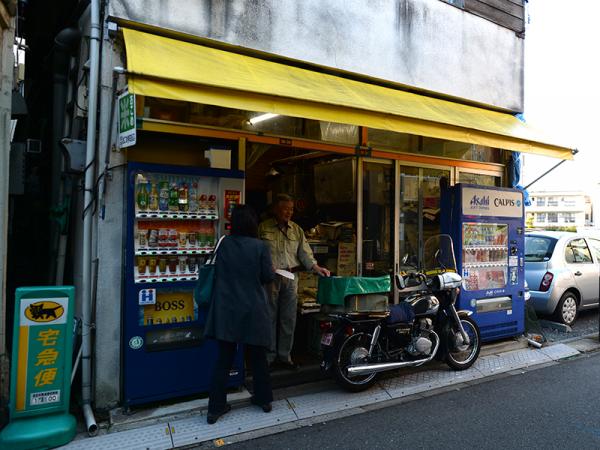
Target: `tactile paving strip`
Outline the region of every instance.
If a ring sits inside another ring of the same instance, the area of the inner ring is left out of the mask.
[[[340,390],[335,390],[294,397],[288,399],[298,418],[302,419],[310,417],[322,415],[334,412],[358,407],[391,399],[390,395],[377,385],[366,391],[357,393],[352,393]]]
[[[478,370],[473,368],[463,371],[455,371],[449,368],[447,370],[441,369],[432,369],[405,375],[400,374],[400,376],[384,380],[380,382],[381,386],[387,391],[392,398],[396,398],[410,395],[441,387],[469,381],[483,376]]]
[[[88,437],[76,440],[60,448],[71,450],[157,450],[172,449],[173,445],[171,439],[171,435],[169,431],[168,424],[166,423],[120,432],[110,433],[92,438]]]
[[[264,413],[261,409],[254,405],[241,408],[235,408],[230,412],[219,419],[216,424],[210,425],[206,423],[206,414],[170,422],[173,443],[175,447],[200,443],[206,441],[274,426],[298,420],[296,416],[286,400],[281,400],[272,403],[273,409],[270,413]]]
[[[551,361],[551,358],[539,350],[527,349],[523,349],[504,353],[499,355],[492,355],[479,358],[473,366],[485,376],[501,373]]]
[[[559,343],[548,347],[544,347],[539,350],[545,354],[553,360],[557,360],[577,355],[581,352],[573,348],[568,345]]]

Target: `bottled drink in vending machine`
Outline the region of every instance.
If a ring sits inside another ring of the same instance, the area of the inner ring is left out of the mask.
[[[207,210],[208,205],[207,204],[208,196],[205,194],[201,194],[199,197],[199,206],[200,212],[205,213],[209,212]]]
[[[156,183],[152,182],[151,183],[151,190],[149,196],[149,209],[152,211],[157,211],[159,208],[159,194],[158,192]]]
[[[216,205],[216,195],[212,194],[208,197],[208,209],[210,214],[216,214],[217,210]]]
[[[169,197],[169,211],[173,212],[178,211],[179,194],[177,185],[174,181],[170,186]]]
[[[167,181],[161,181],[160,183],[159,194],[159,210],[162,211],[167,211],[169,208],[169,186]]]
[[[180,212],[187,212],[188,210],[188,187],[187,183],[186,183],[181,182],[179,186],[178,197],[178,208]]]
[[[215,231],[214,222],[209,222],[207,225],[207,245],[210,247],[214,247],[215,243]]]
[[[189,211],[192,212],[197,212],[198,210],[198,184],[195,182],[193,182],[190,187],[189,190]]]
[[[147,183],[148,182],[144,181],[137,184],[137,196],[136,200],[138,208],[143,211],[148,210],[149,196],[147,188]]]

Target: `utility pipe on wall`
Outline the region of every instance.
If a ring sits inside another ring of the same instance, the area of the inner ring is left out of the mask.
[[[91,16],[90,27],[91,32],[89,57],[90,69],[88,91],[88,106],[86,152],[86,163],[84,191],[83,237],[82,312],[82,391],[83,412],[87,430],[90,435],[97,435],[98,429],[91,407],[91,389],[92,385],[91,362],[91,334],[92,330],[91,323],[93,319],[91,315],[92,289],[91,267],[92,249],[92,221],[93,209],[92,205],[93,197],[95,166],[96,127],[99,83],[99,56],[101,26],[100,21],[100,0],[92,0],[90,4],[90,12]]]

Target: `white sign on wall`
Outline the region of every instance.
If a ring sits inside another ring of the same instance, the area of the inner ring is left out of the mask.
[[[462,209],[463,215],[468,215],[498,217],[523,217],[523,194],[519,191],[512,191],[485,189],[469,188],[465,187],[462,191]]]
[[[135,145],[137,140],[136,131],[135,99],[135,95],[131,94],[126,91],[118,97],[119,113],[119,119],[118,128],[119,132],[118,139],[118,144],[119,148],[126,148]]]

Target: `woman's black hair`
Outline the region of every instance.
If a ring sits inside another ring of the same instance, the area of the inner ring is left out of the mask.
[[[241,204],[235,206],[232,212],[231,219],[231,234],[256,238],[258,237],[258,221],[257,216],[253,208],[247,205]]]

